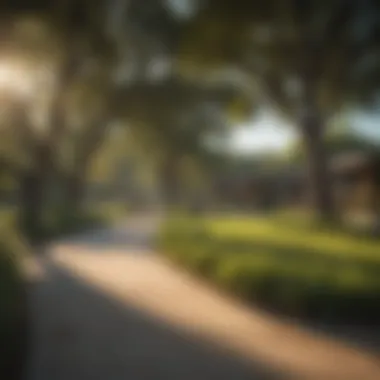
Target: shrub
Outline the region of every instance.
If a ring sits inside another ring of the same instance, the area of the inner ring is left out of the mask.
[[[260,289],[260,282],[265,277],[269,277],[273,270],[272,263],[264,258],[259,258],[246,255],[240,255],[236,256],[230,255],[226,255],[223,259],[219,261],[214,273],[214,277],[217,282],[227,288],[237,292],[240,295],[254,299],[259,297]]]
[[[167,224],[160,237],[159,244],[169,257],[191,269],[201,274],[208,275],[214,266],[217,259],[217,252],[215,244],[202,224],[192,223],[186,220],[176,218],[175,220]]]
[[[26,342],[26,302],[23,283],[16,252],[14,252],[15,246],[4,241],[0,239],[0,343],[0,379],[14,379],[19,377],[24,357]]]
[[[199,219],[189,218],[177,218],[168,221],[164,226],[160,238],[161,251],[193,272],[206,276],[220,286],[240,296],[276,311],[280,311],[292,315],[319,318],[329,321],[343,320],[366,322],[380,320],[380,281],[378,267],[354,259],[350,256],[346,257],[340,254],[335,257],[318,254],[313,250],[310,256],[306,250],[296,255],[269,245],[266,249],[259,245],[247,245],[241,240],[231,240],[227,245],[223,235],[213,234],[206,224]]]

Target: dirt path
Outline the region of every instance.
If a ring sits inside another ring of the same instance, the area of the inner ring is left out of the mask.
[[[27,369],[26,380],[136,380],[165,379],[169,380],[292,379],[351,380],[368,379],[380,379],[380,363],[378,357],[349,347],[278,320],[259,311],[254,311],[213,291],[152,253],[150,241],[156,224],[154,218],[140,217],[132,220],[121,227],[97,232],[57,243],[50,247],[44,257],[32,263],[29,270],[35,281],[30,287],[30,300],[32,319],[32,342],[30,362]]]

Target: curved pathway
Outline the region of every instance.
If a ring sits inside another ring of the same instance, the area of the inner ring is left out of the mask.
[[[91,233],[58,242],[49,247],[44,256],[28,265],[31,279],[29,294],[32,328],[31,353],[25,380],[182,380],[299,379],[343,380],[380,379],[380,361],[375,355],[351,348],[288,323],[280,321],[260,311],[250,309],[207,287],[153,253],[151,248],[157,219],[146,216],[133,218],[121,226]]]

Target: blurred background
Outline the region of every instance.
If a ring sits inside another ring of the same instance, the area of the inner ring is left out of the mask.
[[[0,6],[0,218],[2,238],[0,260],[0,331],[12,335],[23,323],[24,286],[18,257],[38,253],[42,245],[66,234],[107,226],[141,212],[164,215],[157,236],[157,249],[176,263],[253,304],[287,315],[339,323],[376,325],[380,320],[380,4],[377,0],[343,1],[146,0],[2,0]]]

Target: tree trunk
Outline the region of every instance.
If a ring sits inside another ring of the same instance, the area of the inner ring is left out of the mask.
[[[20,188],[20,221],[21,227],[26,234],[32,238],[40,239],[44,237],[47,232],[46,217],[49,210],[49,204],[50,188],[52,176],[52,172],[54,168],[53,151],[48,143],[36,144],[33,156],[33,162],[31,168],[21,175]]]
[[[22,176],[20,183],[19,225],[24,234],[34,240],[40,238],[44,228],[43,218],[44,202],[44,182],[42,179],[41,173],[37,172],[28,172]]]
[[[301,121],[301,129],[306,150],[308,165],[309,184],[314,210],[319,221],[326,222],[336,221],[336,211],[333,193],[332,178],[330,177],[328,161],[324,143],[324,127],[319,117],[314,114],[307,114]]]
[[[63,188],[64,194],[63,193],[64,201],[63,203],[65,208],[71,213],[75,213],[80,212],[83,206],[84,197],[85,193],[85,180],[84,176],[79,173],[74,173],[65,178],[64,189]]]
[[[80,211],[83,204],[85,194],[86,176],[92,159],[101,146],[101,142],[103,141],[108,130],[109,120],[111,119],[113,111],[112,107],[111,107],[102,118],[84,134],[82,144],[77,148],[78,152],[75,153],[75,164],[72,173],[69,173],[66,179],[65,186],[66,197],[65,199],[73,211]],[[114,94],[110,96],[111,103],[115,96]]]
[[[371,168],[372,186],[370,205],[370,215],[373,216],[373,232],[375,236],[380,236],[380,167],[380,163],[377,158]]]

